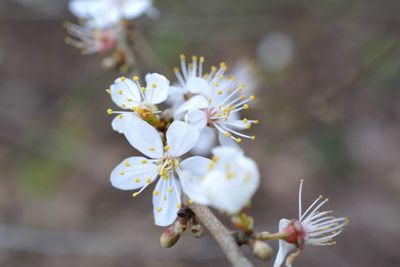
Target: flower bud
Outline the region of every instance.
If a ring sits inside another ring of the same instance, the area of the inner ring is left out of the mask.
[[[231,221],[235,226],[236,227],[246,233],[251,233],[253,230],[254,223],[254,219],[250,216],[244,213],[239,213],[241,214],[238,214],[231,216]]]
[[[250,246],[252,247],[253,254],[257,257],[262,260],[266,260],[270,259],[273,255],[273,251],[271,247],[265,242],[257,240],[253,240],[250,242]]]
[[[190,227],[192,234],[195,238],[200,238],[202,237],[204,233],[204,229],[203,228],[200,224],[196,223],[192,223]]]
[[[163,247],[168,248],[169,248],[175,245],[184,231],[186,230],[187,223],[185,220],[179,219],[173,224],[165,230],[162,234],[160,238],[160,242]]]

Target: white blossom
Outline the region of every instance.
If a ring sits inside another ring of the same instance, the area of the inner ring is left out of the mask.
[[[242,150],[231,147],[218,147],[213,149],[213,161],[210,161],[207,167],[209,171],[206,175],[194,172],[190,173],[184,171],[181,180],[183,191],[194,201],[200,204],[212,206],[222,211],[232,214],[237,213],[247,204],[248,204],[259,185],[259,172],[256,163],[251,159],[244,156]]]
[[[139,194],[153,182],[159,178],[153,192],[153,212],[155,220],[155,224],[159,226],[167,226],[174,222],[177,217],[177,212],[181,207],[181,191],[178,179],[183,172],[192,173],[198,175],[203,175],[208,170],[205,168],[211,161],[202,157],[191,157],[185,160],[181,161],[180,157],[192,149],[197,142],[199,135],[198,130],[184,122],[178,121],[173,122],[169,127],[166,133],[166,145],[164,146],[161,138],[156,129],[144,121],[132,115],[131,120],[131,124],[125,135],[132,146],[143,154],[145,157],[131,157],[124,160],[112,171],[110,179],[113,186],[122,190],[131,190],[140,189],[132,195],[135,197]]]
[[[82,54],[104,53],[108,52],[114,48],[116,44],[118,35],[120,28],[118,27],[112,27],[103,29],[99,28],[93,28],[84,23],[80,25],[68,22],[65,22],[64,25],[67,31],[71,36],[65,39],[66,43],[70,44],[75,47],[81,50]]]
[[[225,77],[224,74],[227,68],[226,64],[222,62],[219,68],[212,66],[210,73],[203,73],[203,68],[204,58],[193,56],[191,64],[187,65],[185,60],[185,56],[181,55],[181,69],[175,68],[174,70],[180,85],[171,86],[169,98],[174,107],[175,119],[182,119],[199,129],[204,137],[199,145],[203,146],[202,150],[207,151],[205,143],[209,144],[208,151],[214,143],[212,141],[215,137],[215,130],[218,134],[218,139],[221,145],[232,145],[236,142],[241,142],[242,138],[255,139],[255,135],[246,135],[242,131],[250,128],[253,124],[257,124],[259,120],[239,119],[239,112],[249,108],[249,102],[254,101],[254,96],[247,97],[241,93],[245,85],[237,83],[234,79]]]
[[[142,87],[139,81],[139,77],[135,76],[131,79],[124,77],[117,78],[115,81],[107,91],[111,96],[112,99],[115,104],[125,111],[114,111],[111,109],[106,110],[108,114],[119,114],[112,120],[112,126],[114,130],[120,133],[124,133],[128,126],[129,127],[133,117],[138,117],[147,120],[154,119],[154,114],[160,113],[159,112],[156,105],[165,101],[168,95],[169,85],[169,80],[162,75],[155,73],[147,74],[145,78],[146,82],[146,87]]]
[[[123,19],[134,19],[144,14],[154,18],[158,17],[159,13],[152,5],[152,0],[71,0],[69,4],[69,9],[74,15],[82,19],[87,20],[90,25],[94,27],[103,28],[113,26]]]
[[[279,225],[279,232],[285,234],[285,238],[283,240],[279,240],[279,250],[273,267],[280,267],[284,261],[288,253],[297,247],[298,251],[289,256],[286,261],[286,266],[292,266],[293,261],[299,256],[305,245],[329,246],[337,243],[332,239],[340,234],[347,223],[349,219],[341,217],[337,218],[331,215],[333,211],[320,211],[321,207],[329,200],[320,196],[312,203],[304,213],[302,211],[302,191],[303,181],[302,179],[299,190],[299,218],[293,220],[281,219]]]

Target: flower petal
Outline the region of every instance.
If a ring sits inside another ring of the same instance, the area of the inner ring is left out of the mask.
[[[138,86],[131,80],[127,78],[122,77],[115,80],[115,82],[111,85],[110,90],[111,97],[114,103],[120,107],[124,109],[131,109],[137,106],[141,102],[141,98]]]
[[[196,144],[198,140],[199,136],[199,131],[194,127],[188,124],[181,121],[174,121],[169,127],[166,134],[167,144],[169,147],[169,155],[174,157],[178,157],[186,153],[193,148]]]
[[[165,101],[166,100],[168,96],[169,86],[170,83],[168,79],[164,76],[156,73],[151,73],[153,74],[147,74],[145,78],[146,80],[147,87],[146,88],[145,95],[146,101],[152,104],[158,104]]]
[[[205,127],[200,133],[199,139],[197,143],[193,149],[192,150],[195,154],[202,155],[206,155],[210,153],[216,142],[216,136],[215,129],[209,127]]]
[[[186,118],[186,122],[193,126],[199,130],[202,130],[207,124],[207,116],[205,112],[200,110],[190,110],[187,114],[185,118]]]
[[[190,77],[187,82],[186,87],[188,91],[197,94],[201,94],[208,97],[209,96],[211,95],[211,89],[208,83],[205,79],[197,77]]]
[[[147,185],[154,181],[158,174],[156,165],[150,162],[146,158],[142,157],[131,157],[124,160],[118,165],[115,167],[110,176],[111,183],[115,187],[122,190],[132,190],[140,188]]]
[[[209,164],[213,162],[209,159],[204,157],[198,156],[194,156],[184,160],[180,163],[180,167],[182,171],[184,170],[188,171],[194,175],[197,176],[203,176],[207,174]]]
[[[200,176],[195,175],[191,172],[186,170],[183,170],[179,178],[180,178],[180,183],[182,187],[183,192],[191,199],[196,202],[202,205],[210,205],[210,202],[207,197],[206,190],[202,182],[202,177]]]
[[[274,267],[280,267],[285,260],[287,253],[295,248],[295,246],[282,240],[279,240],[279,249],[274,263]],[[286,227],[289,225],[290,221],[286,219],[281,219],[279,223],[279,231],[281,231]]]
[[[123,5],[121,7],[122,16],[128,19],[132,19],[136,18],[140,16],[144,13],[150,8],[152,4],[150,0],[125,0]]]
[[[184,102],[181,106],[177,108],[174,115],[175,119],[179,119],[183,117],[181,116],[187,111],[195,109],[204,109],[208,107],[208,102],[206,98],[204,96],[200,95],[196,95],[196,96],[191,97],[188,101]]]
[[[69,10],[76,16],[80,18],[91,18],[95,12],[106,8],[106,1],[88,0],[71,0],[69,3]]]
[[[131,124],[132,116],[135,117],[136,117],[135,113],[133,112],[126,112],[118,115],[113,119],[112,123],[112,127],[114,131],[118,131],[117,132],[122,134],[125,133]]]
[[[181,191],[178,182],[171,172],[169,179],[160,178],[153,193],[153,212],[156,225],[161,226],[167,226],[171,224],[175,221],[177,217],[177,213],[181,206]]]
[[[163,144],[160,136],[156,129],[146,122],[132,115],[129,126],[126,130],[124,134],[131,145],[145,155],[149,157],[154,159],[161,158],[164,152]]]

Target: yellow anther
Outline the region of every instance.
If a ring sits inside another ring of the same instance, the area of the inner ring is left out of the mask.
[[[243,140],[241,138],[237,138],[235,141],[238,143],[239,143]]]
[[[147,178],[146,181],[146,183],[150,184],[152,182],[151,178]]]
[[[250,129],[251,128],[251,124],[247,124],[249,125],[246,125],[246,129]]]
[[[123,117],[123,114],[119,114],[118,117],[119,119],[123,119],[124,115]]]
[[[211,160],[217,163],[219,161],[219,157],[215,155],[214,155]]]
[[[254,101],[255,97],[256,96],[252,95],[249,97],[250,101]]]
[[[130,167],[130,163],[129,162],[125,162],[124,164],[126,167]]]
[[[242,94],[240,97],[241,100],[244,100],[245,98],[244,94],[243,96]]]
[[[167,144],[164,148],[165,151],[169,151],[170,148]]]
[[[134,100],[131,98],[127,98],[128,103],[129,102],[132,102]]]
[[[118,173],[121,175],[124,175],[126,173],[122,171]]]
[[[255,140],[256,138],[256,136],[254,134],[252,137],[251,135],[251,140]]]
[[[255,120],[254,119],[253,124],[258,124],[259,122],[259,120]]]
[[[109,89],[104,90],[107,92],[105,93],[111,94],[111,90]]]
[[[225,132],[224,134],[226,137],[230,137],[233,135],[229,132]]]
[[[225,62],[221,62],[220,65],[220,66],[222,69],[226,69],[227,67],[226,63]]]
[[[217,67],[216,66],[212,66],[211,69],[212,71],[216,71],[217,69]]]
[[[150,86],[154,89],[157,88],[157,84],[154,83]]]
[[[186,57],[185,54],[180,54],[180,56],[179,56],[181,60],[185,60]]]
[[[148,161],[145,159],[144,159],[140,162],[143,164],[147,164]]]
[[[156,190],[153,191],[153,196],[155,196],[159,195],[159,192]]]
[[[195,55],[193,55],[192,58],[193,61],[197,61],[197,56]]]
[[[121,95],[123,94],[123,90],[118,90],[118,94]]]
[[[169,193],[172,193],[173,192],[173,188],[170,187],[167,189]]]
[[[200,57],[200,62],[203,63],[204,63],[204,59],[205,60],[203,56]]]
[[[154,147],[150,147],[148,150],[152,152],[156,151],[155,150],[155,148]]]
[[[136,178],[135,181],[136,183],[140,183],[140,178]]]
[[[179,205],[178,203],[176,207],[178,208],[176,209],[181,209],[182,206],[180,202]]]
[[[167,201],[167,196],[165,194],[163,197],[164,202],[165,201]]]
[[[142,87],[141,90],[144,94],[146,92],[146,88],[144,87]]]
[[[126,104],[123,103],[121,106],[122,108],[126,108]]]
[[[219,87],[219,83],[217,82],[215,82],[214,85],[215,87]]]
[[[220,90],[216,93],[219,95],[222,95],[223,92]]]
[[[161,207],[157,207],[156,211],[159,212],[163,211],[162,210],[162,208]]]
[[[226,179],[230,180],[234,178],[235,176],[235,174],[229,171],[226,173]]]
[[[178,67],[174,67],[173,70],[175,73],[179,73],[180,72]]]
[[[248,121],[247,117],[246,119],[245,117],[243,120],[244,123],[247,123]]]
[[[135,192],[131,195],[134,197],[135,197],[140,193],[136,192]]]
[[[215,166],[215,161],[214,163],[213,161],[209,163],[208,166],[208,170],[212,170]]]
[[[120,81],[122,81],[122,82],[126,80],[126,77],[122,76],[121,78],[120,76]]]
[[[249,105],[248,104],[244,104],[243,106],[243,110],[244,108],[245,110],[249,108]]]
[[[134,81],[139,81],[140,78],[139,77],[135,75],[133,78]]]
[[[107,109],[107,114],[112,115],[113,114],[113,110],[111,109]]]
[[[208,101],[208,103],[211,103],[212,102],[212,98],[209,98]]]
[[[194,203],[193,199],[189,199],[189,204],[193,204]]]

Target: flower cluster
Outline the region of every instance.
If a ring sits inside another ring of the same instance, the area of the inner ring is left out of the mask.
[[[171,225],[177,218],[177,211],[182,208],[182,191],[189,198],[197,203],[211,206],[228,213],[238,213],[248,203],[258,187],[259,181],[258,169],[254,161],[246,156],[236,143],[240,142],[242,136],[254,140],[253,136],[243,134],[238,131],[249,129],[252,124],[256,124],[257,120],[240,119],[238,112],[248,108],[248,104],[254,97],[244,97],[241,93],[245,84],[237,85],[233,78],[225,79],[226,64],[222,63],[219,69],[212,67],[209,73],[203,73],[204,58],[194,56],[192,64],[188,67],[181,55],[182,71],[177,73],[178,83],[174,86],[170,86],[170,81],[161,74],[153,73],[145,75],[145,83],[141,83],[139,76],[117,78],[107,91],[120,110],[107,109],[107,113],[115,116],[112,122],[112,128],[119,133],[124,135],[132,147],[141,152],[143,156],[131,157],[122,161],[111,173],[111,181],[114,187],[124,190],[138,190],[133,193],[134,198],[151,184],[156,182],[153,192],[153,211],[156,225],[163,226]],[[202,152],[212,152],[214,156],[210,159],[199,155],[183,158],[189,151],[193,151],[204,142],[211,143],[202,132],[206,129],[219,133],[220,146]],[[159,104],[174,102],[169,110],[160,110]]]

